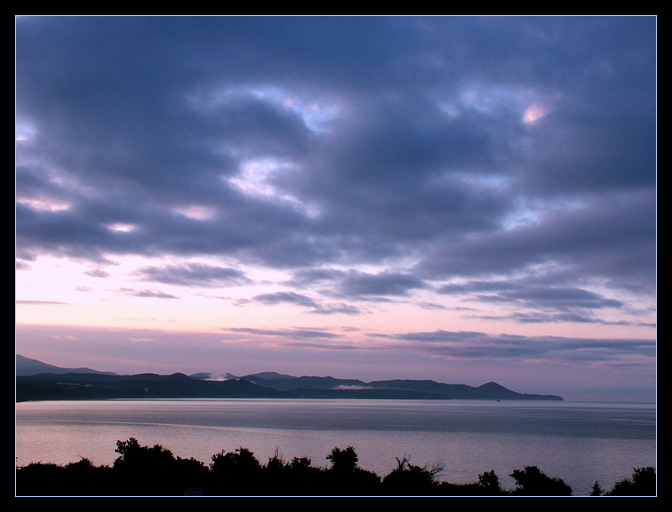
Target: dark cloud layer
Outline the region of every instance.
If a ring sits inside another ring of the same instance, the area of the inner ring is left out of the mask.
[[[253,298],[260,303],[290,302],[319,313],[358,312],[358,306],[341,301],[407,296],[433,287],[446,294],[458,281],[473,298],[504,301],[530,311],[518,312],[518,319],[589,319],[597,309],[628,307],[618,296],[623,289],[653,300],[655,285],[656,18],[650,17],[66,17],[20,17],[16,21],[16,223],[17,255],[26,262],[50,253],[102,262],[114,255],[168,256],[178,258],[205,256],[294,271],[296,291]],[[142,279],[179,285],[220,286],[245,283],[247,277],[232,266],[186,266],[142,269]],[[473,283],[505,281],[515,272],[516,287],[480,293]],[[299,282],[330,285],[307,294]],[[390,270],[372,272],[358,268],[363,264]]]
[[[650,365],[655,358],[656,350],[655,341],[639,339],[603,339],[571,338],[546,336],[538,337],[502,334],[492,335],[480,332],[461,332],[438,330],[430,332],[413,332],[391,336],[396,340],[415,344],[417,349],[438,356],[461,359],[508,359],[569,361],[587,363],[619,362],[622,357],[638,356],[642,358],[639,364]]]

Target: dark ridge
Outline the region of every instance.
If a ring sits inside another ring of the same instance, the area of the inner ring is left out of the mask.
[[[341,379],[332,377],[306,376],[296,377],[275,372],[263,372],[242,377],[223,380],[209,380],[206,373],[189,376],[179,372],[169,375],[146,373],[131,375],[123,375],[86,369],[71,370],[57,367],[17,355],[16,401],[43,400],[71,400],[127,398],[341,398],[396,399],[463,399],[486,400],[562,400],[561,396],[520,393],[510,390],[492,381],[477,387],[460,384],[449,384],[428,380],[397,379],[367,382],[355,379]]]

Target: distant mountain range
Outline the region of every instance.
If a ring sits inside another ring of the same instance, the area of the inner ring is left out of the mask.
[[[62,368],[33,359],[28,358],[21,355],[16,355],[16,375],[33,375],[43,373],[63,374],[68,373],[97,373],[101,374],[114,375],[114,373],[108,372],[101,372],[88,368]]]
[[[202,373],[189,376],[184,374],[160,375],[150,373],[131,375],[121,375],[84,368],[62,368],[18,355],[16,359],[16,401],[47,400],[61,400],[165,398],[315,398],[412,399],[537,400],[563,400],[561,396],[517,393],[492,381],[477,387],[460,384],[447,384],[429,380],[389,380],[366,382],[354,379],[339,379],[331,377],[303,376],[299,377],[271,372],[265,372],[237,377],[229,374],[223,379],[210,379],[210,374]]]

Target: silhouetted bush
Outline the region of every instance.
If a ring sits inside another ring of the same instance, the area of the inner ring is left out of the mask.
[[[645,467],[641,468],[634,468],[632,478],[621,480],[615,484],[611,491],[606,493],[607,496],[655,496],[657,486],[655,469],[651,467]]]
[[[567,496],[572,495],[572,488],[561,479],[548,477],[535,466],[527,466],[522,470],[514,470],[511,475],[516,481],[518,487],[512,494],[520,494],[530,496]]]
[[[170,450],[164,449],[161,445],[147,446],[141,446],[136,438],[131,438],[127,441],[117,441],[117,447],[115,451],[121,455],[114,462],[114,468],[122,472],[139,473],[160,475],[164,473],[170,472],[176,460]]]
[[[506,494],[502,488],[498,477],[492,469],[491,471],[479,475],[479,486],[484,494],[489,495],[496,496]]]
[[[358,457],[353,447],[350,446],[344,449],[334,448],[326,458],[331,462],[332,466],[327,472],[325,481],[332,490],[332,493],[337,495],[350,494],[356,495],[363,494],[379,494],[380,477],[372,472],[361,468],[357,465]]]
[[[604,494],[604,490],[598,480],[592,485],[590,496],[600,496]]]
[[[201,488],[205,486],[210,477],[210,470],[204,463],[193,458],[184,459],[177,456],[174,466],[174,479],[185,487],[196,488]]]
[[[114,461],[113,468],[122,480],[125,494],[132,495],[172,495],[183,492],[183,485],[179,478],[178,463],[170,450],[164,449],[161,445],[143,446],[133,437],[125,441],[118,441],[116,451],[120,456]]]
[[[88,459],[81,459],[80,461],[62,466],[49,463],[32,463],[17,469],[16,478],[16,494],[23,496],[85,496],[108,495],[122,495],[127,493],[119,487],[117,479],[112,469],[106,466],[95,467]]]
[[[357,467],[358,457],[353,447],[350,446],[344,449],[334,448],[326,458],[332,463],[332,471],[343,474],[346,473],[351,473],[355,471]]]
[[[397,458],[397,467],[384,477],[382,481],[384,493],[392,495],[430,495],[435,494],[440,484],[436,480],[436,475],[442,471],[441,467],[437,466],[430,469],[411,464],[406,456],[401,459]]]
[[[502,488],[498,477],[493,470],[479,475],[478,483],[454,484],[436,480],[441,468],[437,466],[429,468],[411,464],[408,458],[397,459],[397,467],[381,479],[376,473],[360,468],[355,448],[334,448],[326,457],[331,467],[315,467],[309,457],[296,457],[286,462],[277,453],[263,466],[249,449],[243,448],[213,455],[210,466],[193,458],[185,459],[175,456],[161,445],[141,446],[135,438],[118,442],[116,452],[120,454],[112,466],[96,466],[87,458],[63,466],[47,463],[33,463],[16,468],[16,493],[20,496],[165,496],[189,494],[254,496],[275,495],[300,496],[382,495],[395,496],[404,495],[479,496],[520,495],[569,496],[573,490],[561,479],[548,477],[535,466],[528,466],[511,474],[518,486],[510,492]],[[616,483],[611,491],[605,493],[599,483],[595,482],[591,496],[656,495],[655,468],[635,468],[632,477]]]
[[[302,494],[302,490],[307,489],[314,491],[319,485],[318,479],[322,472],[320,469],[311,466],[311,460],[308,458],[295,458],[290,462],[285,461],[277,453],[269,459],[265,467],[262,468],[260,486],[266,490],[266,494],[282,495],[293,494]]]
[[[226,453],[222,452],[212,456],[211,471],[214,477],[241,479],[246,478],[254,478],[261,469],[260,463],[254,456],[253,452],[245,448],[241,447],[233,452]]]
[[[253,493],[255,488],[259,487],[262,467],[252,452],[248,449],[242,447],[232,452],[221,452],[213,456],[210,468],[214,486],[223,494],[248,494]]]

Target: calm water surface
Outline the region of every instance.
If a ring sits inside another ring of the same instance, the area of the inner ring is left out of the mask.
[[[359,456],[359,465],[383,477],[396,466],[396,458],[408,456],[413,464],[444,467],[438,478],[453,483],[475,482],[482,472],[495,470],[505,488],[514,488],[510,472],[534,464],[550,476],[562,478],[574,489],[574,495],[587,495],[596,479],[607,490],[617,481],[631,476],[634,467],[656,466],[656,409],[654,404],[629,404],[574,402],[525,402],[390,400],[218,400],[148,400],[27,402],[16,404],[16,459],[18,466],[34,462],[71,463],[85,457],[97,465],[111,464],[117,456],[116,441],[136,437],[142,445],[160,444],[182,458],[193,457],[208,464],[213,454],[242,447],[250,449],[262,464],[277,452],[287,460],[297,457],[310,457],[314,466],[328,467],[326,456],[335,447],[353,446]]]

